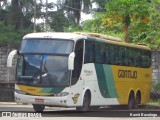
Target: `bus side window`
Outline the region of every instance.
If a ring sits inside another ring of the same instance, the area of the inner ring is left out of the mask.
[[[105,52],[106,56],[105,54],[106,58],[106,62],[104,63],[109,64],[110,64],[110,50],[108,49],[110,49],[108,44],[104,45],[106,46],[106,54]]]
[[[72,72],[72,85],[76,84],[76,83],[78,80],[80,76],[81,71],[83,62],[83,45],[84,41],[82,40],[78,40],[80,41],[77,41],[75,48],[75,55],[74,66],[74,70]]]
[[[122,60],[122,65],[124,65],[125,67],[126,63],[126,47],[123,47],[122,50],[122,58],[123,62]]]
[[[141,57],[140,59],[141,55],[140,51],[136,50],[135,59],[136,63],[136,67],[140,67],[141,65]]]
[[[95,43],[94,42],[86,41],[85,44],[85,54],[84,63],[94,63],[95,61],[94,62],[95,54]]]
[[[146,67],[150,67],[151,65],[151,54],[148,50],[148,53],[147,51],[145,55],[146,57]]]
[[[105,59],[105,45],[102,43],[98,44],[96,44],[95,47],[95,62],[102,64],[104,64],[106,60]]]
[[[110,63],[113,64],[115,64],[115,54],[116,56],[114,46],[110,45],[110,50],[108,51],[110,51],[109,55],[110,59]]]
[[[116,57],[117,55],[117,60],[116,61],[117,65],[122,65],[122,47],[118,46],[117,45],[116,53],[117,53]]]
[[[135,67],[136,67],[136,49],[132,49],[131,53],[132,59],[132,66]]]
[[[145,67],[145,61],[146,63],[144,51],[141,51],[141,65],[140,63],[141,66],[139,67]]]
[[[126,59],[125,64],[126,66],[130,66],[130,49],[126,47],[126,52],[125,50],[126,56],[126,58],[125,61]]]
[[[133,61],[134,53],[132,48],[128,48],[128,66],[133,66]]]

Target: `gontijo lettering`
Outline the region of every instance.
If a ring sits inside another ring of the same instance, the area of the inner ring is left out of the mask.
[[[129,70],[120,70],[122,69],[118,70],[118,77],[121,78],[128,78],[137,79],[137,71]]]

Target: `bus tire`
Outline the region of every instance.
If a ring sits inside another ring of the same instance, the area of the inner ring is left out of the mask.
[[[79,111],[85,111],[83,112],[91,110],[90,109],[91,96],[90,91],[87,91],[84,96],[83,101],[83,106],[81,107],[76,107],[76,110]]]
[[[135,97],[134,99],[134,94],[135,93],[131,92],[128,100],[128,109],[133,109],[134,105]]]
[[[43,112],[45,108],[45,107],[46,106],[42,105],[33,104],[33,108],[35,112]]]
[[[136,95],[136,97],[134,103],[134,107],[133,105],[134,109],[137,109],[138,108],[140,103],[141,103],[141,95],[139,91]]]

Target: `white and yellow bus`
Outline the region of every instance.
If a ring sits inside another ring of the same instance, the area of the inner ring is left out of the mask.
[[[23,37],[23,40],[19,51],[15,50],[9,54],[7,62],[8,66],[12,66],[12,60],[14,55],[17,54],[18,56],[16,71],[15,96],[15,101],[18,103],[27,103],[32,104],[35,111],[43,111],[46,106],[75,107],[77,110],[88,111],[93,106],[122,105],[128,105],[128,109],[137,108],[141,104],[145,104],[149,99],[150,95],[152,75],[151,62],[151,50],[147,47],[143,45],[138,45],[122,42],[119,38],[93,33],[31,33]]]

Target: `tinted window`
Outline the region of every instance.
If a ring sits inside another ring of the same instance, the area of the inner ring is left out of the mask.
[[[68,57],[66,56],[57,56],[31,55],[20,55],[19,58],[17,66],[17,75],[18,83],[23,84],[30,85],[36,85],[53,86],[68,86],[69,84],[69,76],[70,72],[68,69]]]
[[[106,56],[105,55],[106,59],[106,62],[104,63],[110,64],[111,60],[110,55],[110,49],[109,51],[110,48],[108,44],[105,45],[106,49],[106,54],[105,52]]]
[[[96,43],[95,50],[95,60],[96,58],[95,62],[98,63],[105,63],[106,61],[106,57],[105,56],[106,52],[105,48],[105,44],[102,44]]]
[[[94,63],[95,53],[95,43],[93,42],[86,41],[85,46],[85,57],[84,62],[87,63]]]
[[[123,46],[111,44],[109,43],[97,42],[93,43],[95,42],[86,41],[85,52],[85,63],[95,63],[106,64],[117,65],[126,66],[141,67],[146,68],[151,66],[151,53],[150,51],[134,48]]]
[[[64,54],[68,54],[72,52],[73,46],[73,42],[68,40],[45,40],[39,39],[41,40],[37,39],[33,39],[29,40],[24,40],[22,41],[21,52],[24,53],[51,53]]]

